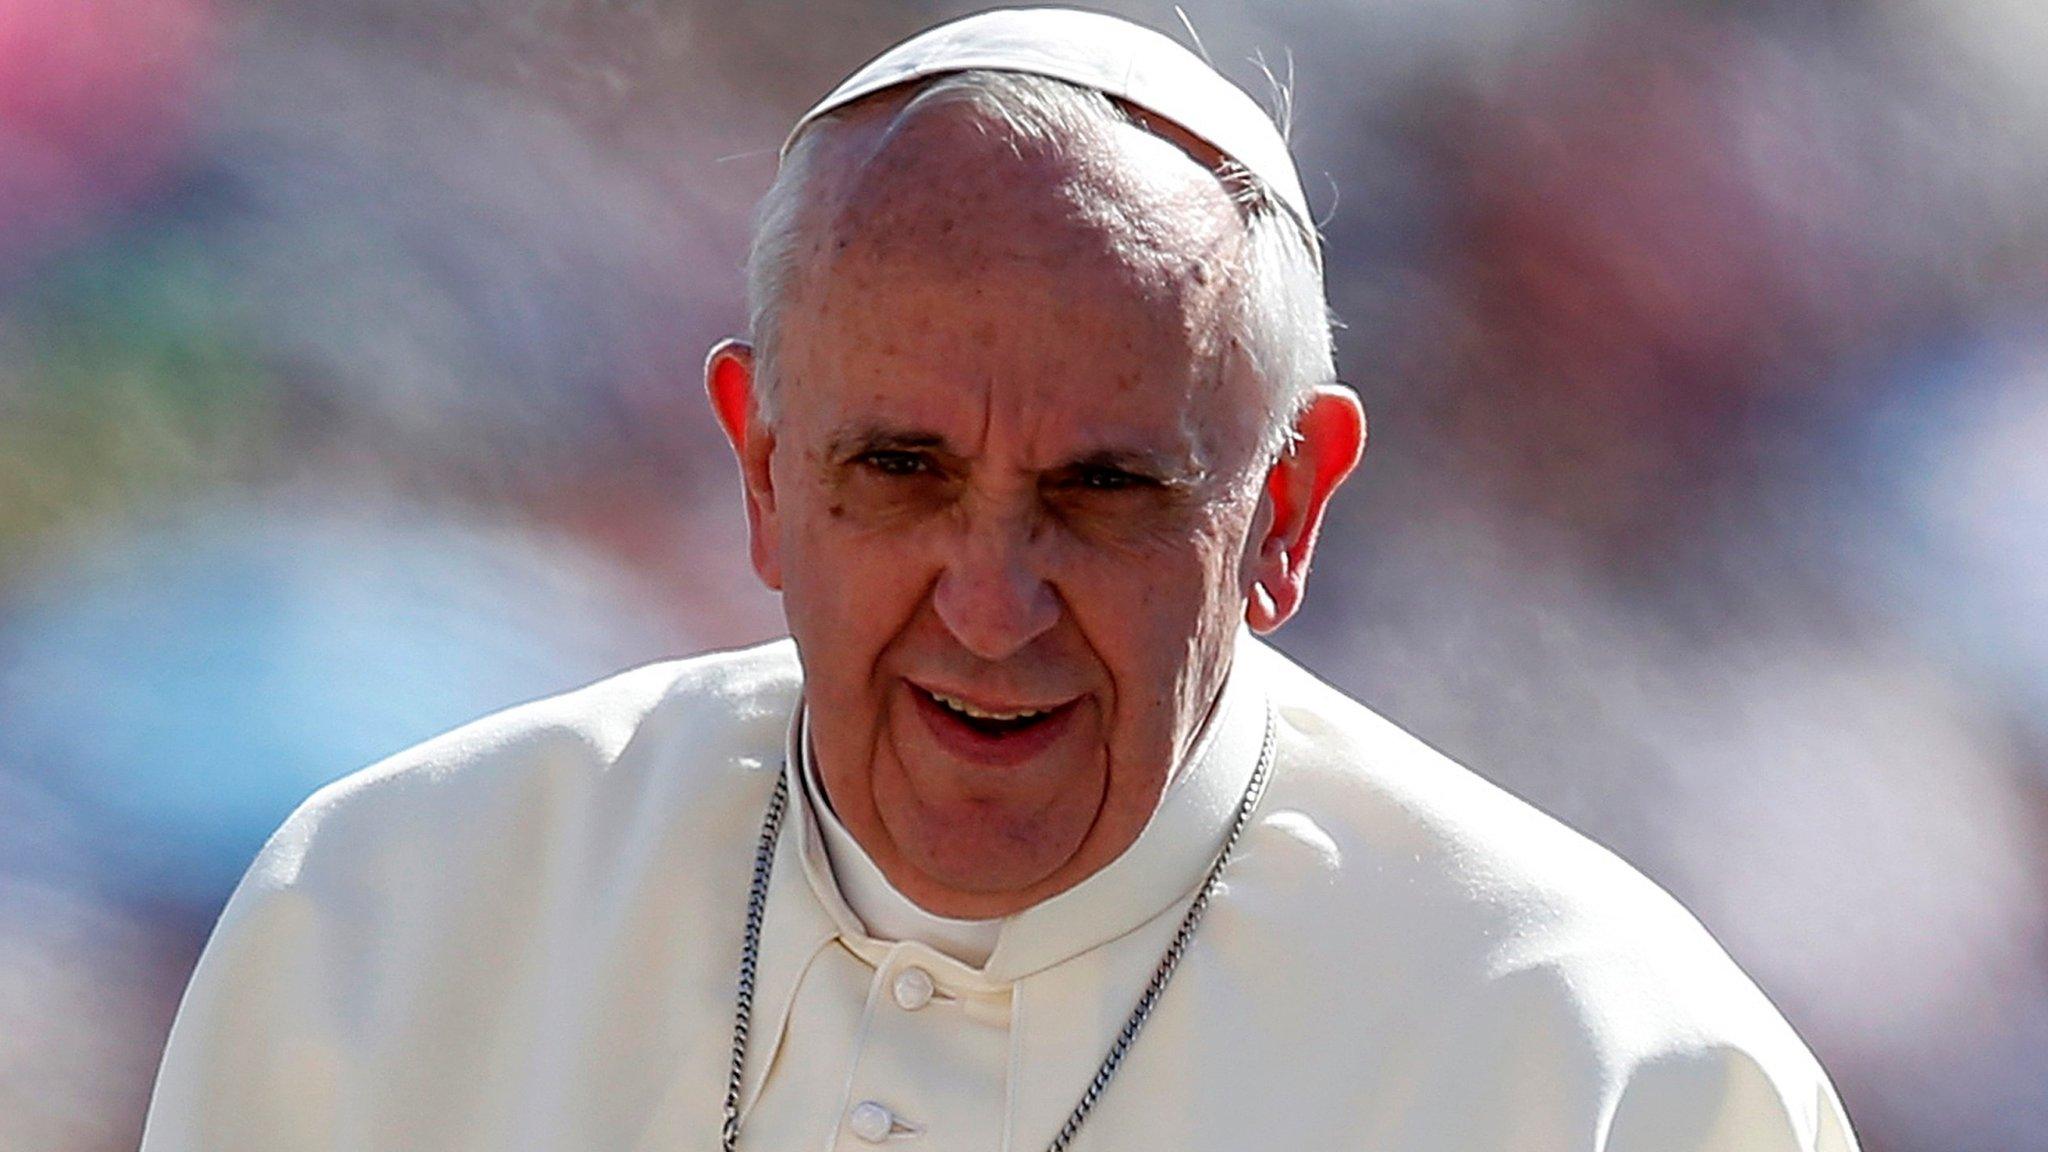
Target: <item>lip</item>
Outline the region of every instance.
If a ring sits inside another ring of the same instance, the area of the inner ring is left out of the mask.
[[[929,731],[943,750],[963,761],[993,767],[1017,766],[1043,753],[1065,734],[1078,710],[1079,697],[1053,707],[1045,718],[1018,732],[1001,735],[984,734],[961,721],[948,708],[938,703],[926,689],[905,681],[913,705]],[[1011,711],[1034,707],[1029,705],[985,706],[969,694],[943,693],[991,711]]]

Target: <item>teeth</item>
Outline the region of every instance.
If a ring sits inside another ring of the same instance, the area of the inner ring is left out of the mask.
[[[1038,709],[1011,711],[995,711],[985,710],[953,697],[941,693],[931,692],[932,697],[947,707],[972,718],[997,721],[1014,721],[1035,718],[1046,714],[1050,710]]]

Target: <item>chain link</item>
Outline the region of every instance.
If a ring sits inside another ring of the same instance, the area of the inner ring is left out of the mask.
[[[1222,873],[1246,828],[1268,781],[1276,736],[1275,719],[1269,702],[1261,751],[1229,832],[1144,991],[1071,1113],[1050,1143],[1046,1152],[1065,1152],[1112,1081],[1169,984],[1220,884]],[[789,801],[787,770],[779,773],[758,841],[746,918],[735,1008],[731,1061],[721,1135],[722,1152],[736,1152],[741,1093],[758,966],[760,939],[776,845]]]
[[[743,945],[735,1002],[735,1012],[729,1078],[722,1119],[721,1146],[724,1152],[735,1152],[739,1128],[740,1102],[758,966],[760,940],[776,844],[789,799],[787,770],[779,772],[763,823],[756,853],[743,937]]]

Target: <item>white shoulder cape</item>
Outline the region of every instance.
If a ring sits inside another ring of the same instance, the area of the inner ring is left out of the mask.
[[[786,643],[653,666],[485,719],[322,789],[275,834],[238,888],[200,962],[171,1035],[149,1117],[143,1152],[546,1149],[567,1152],[716,1149],[726,1080],[740,934],[761,815],[779,770],[800,683],[793,647]],[[1688,912],[1611,854],[1467,772],[1258,643],[1244,643],[1238,672],[1262,687],[1278,721],[1274,778],[1183,967],[1076,1149],[1512,1150],[1518,1152],[1851,1152],[1855,1144],[1827,1079],[1794,1033]],[[1125,1017],[1180,917],[1180,905],[1039,969],[1011,974],[1009,1080],[990,1144],[1020,1152],[1045,1146]],[[782,839],[769,906],[747,1104],[773,1079],[790,999],[839,932]],[[900,1152],[939,1148],[907,1136]]]

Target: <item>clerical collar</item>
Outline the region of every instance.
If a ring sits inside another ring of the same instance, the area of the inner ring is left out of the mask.
[[[852,946],[878,941],[916,940],[997,981],[1013,980],[1060,962],[1132,930],[1182,900],[1199,884],[1223,839],[1258,758],[1265,728],[1264,646],[1241,635],[1223,693],[1144,831],[1117,859],[1075,887],[1004,919],[984,921],[949,920],[929,913],[896,891],[827,805],[810,760],[807,726],[801,706],[791,726],[788,769],[799,812],[792,829],[812,892]]]

